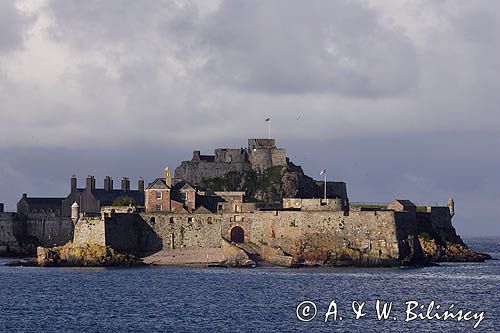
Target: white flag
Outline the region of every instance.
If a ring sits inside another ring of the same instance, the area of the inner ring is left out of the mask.
[[[322,169],[320,173],[320,175],[326,174],[326,169]]]

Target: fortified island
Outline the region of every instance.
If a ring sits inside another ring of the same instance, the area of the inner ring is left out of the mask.
[[[282,148],[278,148],[274,139],[249,139],[247,148],[217,148],[213,155],[204,155],[194,150],[191,160],[184,161],[177,167],[172,175],[168,167],[146,187],[143,178],[138,178],[137,189],[131,189],[129,177],[122,177],[120,188],[115,189],[112,177],[105,177],[102,188],[97,188],[94,176],[87,176],[84,187],[79,187],[76,176],[71,177],[69,195],[57,198],[36,198],[23,194],[17,205],[17,212],[4,212],[0,204],[0,255],[37,255],[38,265],[110,265],[136,262],[139,257],[147,264],[172,265],[221,265],[234,267],[268,265],[291,267],[302,266],[383,266],[424,265],[442,261],[483,261],[491,258],[487,255],[470,250],[456,233],[451,223],[455,212],[454,202],[451,198],[446,206],[416,206],[410,200],[397,199],[385,205],[350,204],[345,182],[319,181],[305,175],[301,167],[291,162]]]

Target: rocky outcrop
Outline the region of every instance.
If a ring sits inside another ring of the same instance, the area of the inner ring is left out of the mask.
[[[222,251],[224,258],[223,262],[221,264],[222,266],[235,268],[246,267],[256,267],[256,263],[250,259],[246,252],[241,249],[235,245],[229,242],[222,238],[221,248],[222,246]]]
[[[425,237],[419,236],[419,240],[427,259],[431,262],[482,262],[493,258],[490,255],[474,251],[469,248],[464,244],[448,242],[441,242]]]
[[[260,255],[263,260],[269,263],[274,266],[287,267],[297,267],[301,266],[300,259],[292,256],[284,252],[281,248],[277,247],[277,248],[269,246],[263,246],[260,250]]]
[[[252,201],[269,202],[278,202],[285,198],[293,198],[297,197],[306,198],[323,197],[323,184],[316,181],[304,174],[302,168],[291,163],[287,166],[277,166],[269,168],[262,173],[258,173],[252,170],[241,172],[232,171],[220,177],[208,178],[204,179],[199,185],[200,188],[212,191],[245,191],[246,195],[246,200]],[[341,197],[347,200],[347,195],[344,183],[328,183],[328,191],[329,197]]]
[[[39,266],[53,266],[86,267],[115,266],[130,266],[143,265],[141,260],[132,255],[119,253],[110,247],[94,244],[79,244],[69,243],[62,246],[51,248],[38,247],[37,250],[36,264]]]
[[[471,249],[465,244],[457,233],[452,224],[452,217],[447,207],[431,207],[430,211],[426,212],[421,212],[416,215],[417,220],[416,224],[419,232],[419,242],[428,261],[435,262],[481,262],[492,258],[490,255],[477,252]]]

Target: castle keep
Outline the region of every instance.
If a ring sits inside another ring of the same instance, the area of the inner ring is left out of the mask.
[[[275,139],[249,139],[247,148],[234,149],[228,148],[220,148],[215,150],[214,155],[201,155],[199,151],[194,151],[191,161],[183,161],[180,166],[175,169],[175,178],[184,180],[192,184],[197,185],[201,183],[204,179],[218,177],[222,176],[230,172],[242,172],[252,170],[261,173],[274,166],[287,166],[287,160],[284,149],[276,147]]]

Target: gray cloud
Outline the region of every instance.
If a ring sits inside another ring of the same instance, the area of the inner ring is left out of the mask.
[[[326,2],[322,1],[308,1],[306,5],[301,1],[275,1],[270,3],[241,1],[225,1],[214,15],[207,19],[207,26],[203,33],[204,41],[210,46],[211,56],[206,69],[210,78],[215,77],[227,85],[270,93],[294,93],[325,92],[357,97],[386,97],[404,94],[414,86],[418,78],[415,47],[403,34],[380,24],[377,12],[357,2],[347,1]]]
[[[12,51],[18,49],[23,43],[23,36],[25,25],[32,20],[29,16],[24,14],[17,9],[13,1],[0,1],[0,53]]]

